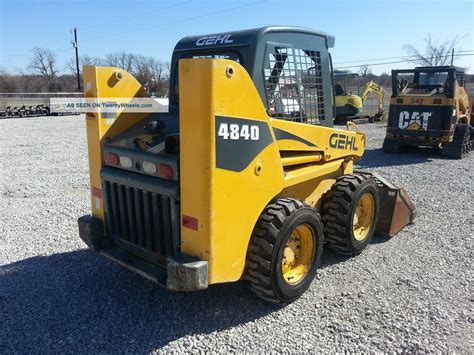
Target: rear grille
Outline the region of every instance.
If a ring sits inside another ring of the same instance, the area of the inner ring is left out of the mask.
[[[108,181],[103,181],[104,187],[106,206],[106,222],[108,234],[115,238],[121,239],[160,255],[172,255],[174,251],[173,242],[171,201],[171,197]]]

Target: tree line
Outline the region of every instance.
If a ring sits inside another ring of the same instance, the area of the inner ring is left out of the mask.
[[[3,70],[0,71],[0,92],[6,93],[25,92],[77,92],[76,63],[74,59],[70,60],[66,66],[67,70],[66,74],[61,72],[55,53],[49,49],[36,47],[34,48],[26,70],[17,74],[13,74]],[[154,58],[121,51],[123,52],[111,53],[102,58],[85,55],[80,57],[79,63],[82,86],[82,67],[86,65],[95,65],[119,67],[124,69],[129,72],[141,83],[148,93],[158,96],[166,96],[168,88],[170,67],[170,62],[163,62]]]

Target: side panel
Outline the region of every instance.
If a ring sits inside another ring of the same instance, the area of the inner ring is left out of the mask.
[[[183,252],[209,261],[209,283],[239,280],[244,269],[247,246],[254,226],[261,212],[271,199],[283,189],[284,177],[277,145],[269,125],[269,121],[259,95],[245,69],[233,61],[204,59],[180,60],[180,159],[181,213],[181,247]]]

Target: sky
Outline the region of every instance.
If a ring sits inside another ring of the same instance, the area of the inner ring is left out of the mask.
[[[59,67],[64,73],[68,72],[66,62],[74,58],[71,29],[77,26],[79,45],[79,55],[103,57],[109,53],[123,51],[149,56],[165,61],[170,60],[174,46],[179,39],[188,35],[208,34],[271,25],[290,25],[313,28],[336,36],[335,46],[331,51],[335,67],[356,66],[351,71],[357,71],[359,65],[397,61],[407,54],[403,47],[409,43],[417,48],[423,48],[425,38],[430,33],[433,39],[441,42],[462,36],[456,50],[474,51],[474,2],[470,0],[394,0],[390,1],[376,0],[322,0],[277,1],[269,0],[214,1],[190,0],[135,0],[0,0],[0,69],[14,73],[26,70],[33,47],[49,48],[56,53]],[[394,69],[414,66],[409,63],[392,63],[372,66],[371,71],[378,74]],[[474,56],[457,57],[455,64],[467,68],[469,73],[474,73]]]

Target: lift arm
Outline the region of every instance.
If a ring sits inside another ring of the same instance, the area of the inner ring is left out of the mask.
[[[384,105],[384,95],[385,97],[384,91],[379,85],[372,80],[366,84],[366,85],[363,91],[361,98],[363,102],[365,102],[371,93],[378,97],[378,111],[376,116],[380,117],[383,116],[384,112],[385,112]]]

